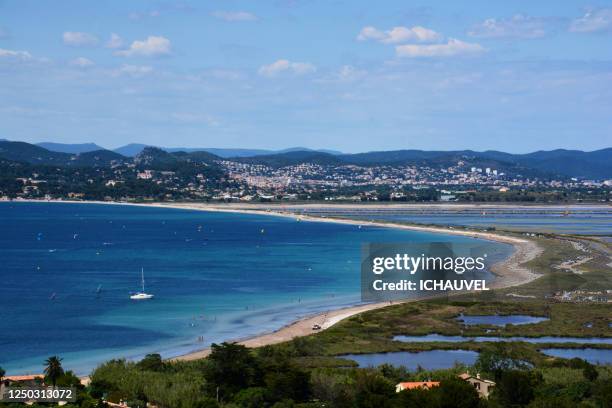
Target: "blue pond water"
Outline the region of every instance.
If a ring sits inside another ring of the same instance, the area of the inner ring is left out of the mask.
[[[359,275],[361,242],[419,242],[434,241],[479,243],[470,238],[379,228],[316,222],[297,222],[291,218],[114,205],[0,202],[0,311],[0,365],[9,373],[40,372],[43,360],[53,354],[62,357],[66,368],[85,374],[102,361],[116,357],[138,358],[149,352],[159,352],[168,357],[207,347],[212,342],[238,339],[277,329],[299,317],[359,302]],[[145,272],[147,291],[156,295],[152,301],[130,302],[129,292],[139,290],[141,267]],[[500,252],[509,253],[510,247],[500,244]]]
[[[525,315],[508,315],[504,316],[498,315],[461,315],[456,319],[466,325],[487,325],[504,326],[509,324],[518,325],[533,324],[549,320],[548,318]]]
[[[384,364],[389,364],[397,367],[404,366],[410,370],[416,370],[419,366],[428,370],[433,370],[451,368],[457,363],[468,365],[473,365],[478,357],[478,353],[473,351],[465,350],[430,350],[432,351],[414,352],[392,352],[388,353],[354,354],[342,355],[338,357],[356,361],[360,367],[377,367]]]
[[[410,343],[425,342],[464,342],[468,341],[479,342],[513,342],[520,341],[532,343],[569,343],[592,344],[612,344],[612,337],[596,337],[590,338],[568,337],[556,337],[552,336],[534,337],[492,337],[484,336],[478,337],[448,336],[437,334],[431,334],[422,336],[408,336],[402,335],[394,336],[393,340]]]
[[[600,365],[612,364],[612,349],[595,349],[591,348],[579,349],[548,348],[539,350],[544,354],[555,357],[559,357],[568,359],[575,358],[579,358],[587,361],[593,364],[602,364]]]

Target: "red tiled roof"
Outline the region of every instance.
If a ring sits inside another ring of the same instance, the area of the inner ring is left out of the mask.
[[[401,382],[397,385],[404,389],[426,388],[430,388],[435,387],[440,385],[440,382],[431,381],[428,381],[424,382]]]
[[[26,375],[10,376],[6,376],[2,377],[3,380],[16,381],[30,381],[38,378],[43,379],[44,379],[44,375],[40,374],[35,374],[37,375]]]

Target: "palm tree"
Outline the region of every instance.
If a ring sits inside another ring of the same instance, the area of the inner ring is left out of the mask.
[[[45,362],[45,367],[44,372],[47,378],[51,381],[53,386],[55,386],[57,379],[63,375],[64,371],[61,365],[62,359],[56,356],[53,356],[48,358]]]

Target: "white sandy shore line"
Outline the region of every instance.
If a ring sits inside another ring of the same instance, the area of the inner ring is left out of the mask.
[[[543,250],[533,241],[527,239],[488,232],[462,230],[439,227],[396,224],[392,222],[382,222],[354,220],[328,217],[324,218],[293,214],[285,211],[287,206],[280,207],[257,205],[252,207],[197,203],[149,203],[145,204],[89,201],[56,201],[64,203],[90,203],[114,205],[125,205],[205,211],[242,213],[288,217],[313,222],[329,222],[353,225],[370,226],[465,236],[513,245],[514,251],[512,255],[505,260],[494,265],[491,270],[497,277],[495,281],[491,287],[497,289],[520,285],[536,279],[539,275],[522,265],[538,257]],[[276,331],[252,337],[238,342],[248,347],[258,347],[286,342],[296,337],[306,336],[328,328],[351,316],[390,305],[390,301],[377,303],[363,304],[329,311],[301,319],[283,327]],[[203,358],[210,354],[211,349],[207,348],[170,359],[174,361],[188,361]],[[316,324],[321,325],[321,330],[315,331],[311,328]],[[349,208],[342,206],[329,206],[333,208]],[[407,300],[412,301],[424,300],[422,298]]]

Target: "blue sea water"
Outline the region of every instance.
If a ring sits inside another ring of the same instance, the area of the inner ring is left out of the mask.
[[[160,352],[165,358],[207,347],[210,343],[243,338],[275,330],[299,317],[359,302],[359,275],[360,247],[362,242],[476,242],[472,238],[371,227],[359,228],[353,225],[301,221],[282,217],[116,205],[0,202],[0,365],[9,373],[41,372],[43,359],[56,354],[64,359],[64,366],[80,374],[88,374],[93,367],[110,358],[138,358],[149,352]],[[152,301],[130,301],[129,293],[140,289],[140,268],[145,270],[146,290],[156,296]],[[500,251],[508,255],[510,247],[500,244]]]

